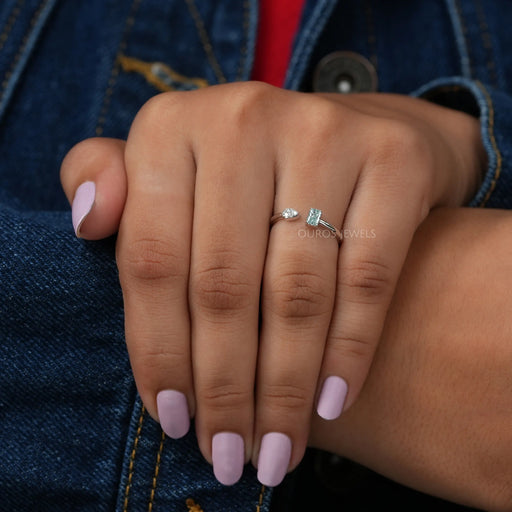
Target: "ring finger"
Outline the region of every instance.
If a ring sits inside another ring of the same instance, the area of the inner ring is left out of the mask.
[[[357,173],[340,173],[339,159],[333,158],[338,150],[325,143],[321,145],[325,156],[297,154],[286,160],[277,182],[276,205],[280,208],[294,206],[301,216],[295,220],[281,220],[272,228],[267,255],[262,292],[262,323],[258,363],[255,441],[259,441],[255,449],[253,459],[257,463],[259,480],[265,485],[274,486],[280,483],[287,471],[295,466],[303,456],[307,440],[310,418],[328,330],[334,302],[339,244],[332,232],[321,224],[314,227],[315,208],[321,208],[320,220],[340,228]],[[357,169],[357,165],[347,162],[347,169]]]

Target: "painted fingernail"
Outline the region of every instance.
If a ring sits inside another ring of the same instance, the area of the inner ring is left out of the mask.
[[[225,485],[233,485],[239,480],[243,473],[244,459],[244,440],[239,434],[228,432],[222,432],[214,435],[212,441],[212,454],[213,468],[215,476],[219,482]]]
[[[165,434],[174,439],[178,439],[186,435],[190,426],[190,417],[186,398],[183,393],[173,390],[165,390],[159,392],[157,396],[157,408],[161,427]]]
[[[96,189],[94,182],[88,181],[80,185],[76,191],[72,206],[72,221],[75,233],[77,237],[80,237],[80,229],[86,217],[87,217],[91,210],[95,201]]]
[[[342,378],[335,376],[330,376],[325,381],[318,401],[317,410],[318,415],[324,419],[331,420],[338,418],[342,412],[347,394],[348,388],[347,382]]]
[[[290,438],[285,434],[276,432],[272,432],[264,435],[262,439],[258,461],[258,471],[257,476],[259,481],[264,485],[271,487],[277,486],[284,478],[288,469],[290,461],[292,449],[292,443]]]

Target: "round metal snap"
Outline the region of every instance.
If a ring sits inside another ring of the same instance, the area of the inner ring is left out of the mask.
[[[375,68],[371,62],[363,56],[355,52],[339,51],[327,55],[317,64],[313,78],[313,90],[316,92],[332,92],[344,94],[362,92],[373,92],[377,91],[378,82],[377,75]]]

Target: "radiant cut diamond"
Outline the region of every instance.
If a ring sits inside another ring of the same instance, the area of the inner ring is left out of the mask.
[[[309,226],[317,227],[321,218],[322,211],[318,209],[311,208],[308,215],[306,222]]]
[[[283,219],[292,219],[298,216],[298,211],[295,210],[291,208],[287,208],[283,210],[282,214],[281,214]]]

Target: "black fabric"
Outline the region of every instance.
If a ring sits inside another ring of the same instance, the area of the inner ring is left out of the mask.
[[[283,483],[274,490],[270,512],[314,512],[318,511],[369,512],[391,510],[396,511],[427,512],[478,512],[477,510],[452,503],[407,488],[347,459],[342,458],[318,450],[308,449],[302,462],[296,470],[287,476]]]

